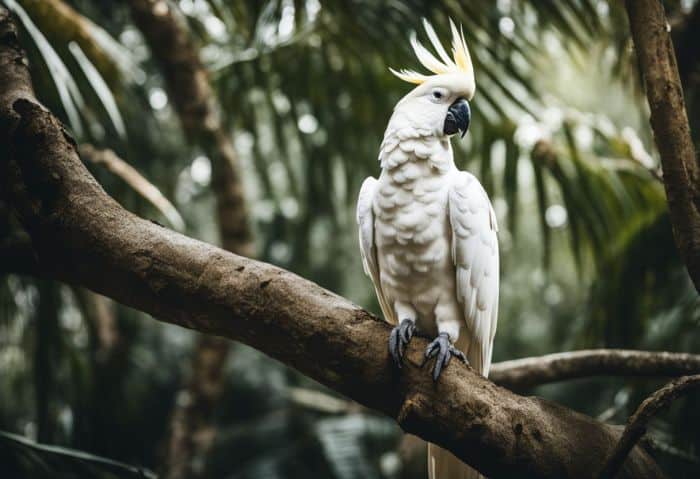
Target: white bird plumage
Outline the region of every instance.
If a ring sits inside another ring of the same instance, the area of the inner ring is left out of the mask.
[[[384,136],[379,155],[382,170],[379,179],[367,178],[361,187],[357,208],[360,247],[364,268],[373,283],[385,319],[396,326],[405,320],[430,336],[445,335],[456,350],[464,353],[472,367],[484,376],[488,375],[497,320],[499,288],[499,259],[496,216],[486,193],[475,177],[456,168],[444,120],[454,103],[473,97],[475,87],[473,70],[463,34],[450,21],[453,39],[453,59],[449,58],[432,27],[424,21],[426,32],[438,55],[439,60],[412,36],[411,43],[420,62],[435,74],[430,76],[410,71],[392,72],[401,78],[418,85],[397,104]],[[450,453],[430,444],[429,449],[429,479],[455,479],[479,477],[478,473],[462,463]]]

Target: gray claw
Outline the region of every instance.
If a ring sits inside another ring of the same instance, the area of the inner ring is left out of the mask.
[[[466,364],[468,364],[466,357],[462,351],[456,349],[450,341],[447,333],[441,333],[426,347],[424,364],[433,357],[437,356],[432,372],[433,380],[437,381],[442,371],[449,363],[452,357],[455,356],[461,360]]]
[[[413,336],[415,331],[415,324],[413,320],[407,319],[403,319],[400,324],[393,328],[389,340],[389,350],[394,362],[398,368],[401,368],[404,354],[406,348]]]

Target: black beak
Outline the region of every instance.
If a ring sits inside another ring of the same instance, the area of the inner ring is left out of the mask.
[[[462,138],[466,133],[470,123],[471,113],[469,104],[467,100],[463,98],[458,98],[449,108],[445,120],[443,130],[444,134],[449,135],[456,134],[459,130],[461,133]]]

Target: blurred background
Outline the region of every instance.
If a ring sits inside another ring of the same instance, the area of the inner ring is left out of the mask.
[[[63,120],[80,145],[84,161],[108,193],[134,213],[208,242],[223,244],[216,205],[217,141],[231,142],[237,156],[257,258],[298,273],[376,312],[380,312],[369,279],[362,273],[354,218],[356,197],[363,178],[380,173],[376,153],[393,106],[411,87],[389,74],[388,68],[419,67],[407,41],[412,30],[425,40],[420,20],[427,17],[443,39],[448,38],[448,16],[462,24],[475,66],[477,86],[470,133],[455,144],[457,165],[477,175],[491,196],[499,220],[502,261],[501,311],[495,345],[495,361],[590,347],[615,347],[700,353],[700,302],[676,253],[623,2],[598,0],[537,1],[181,0],[164,3],[199,56],[211,86],[209,102],[224,138],[215,140],[186,123],[162,62],[150,47],[154,31],[133,20],[138,0],[0,0],[19,18],[38,98]],[[151,477],[145,467],[165,478],[424,478],[425,459],[420,441],[404,437],[393,421],[357,406],[279,363],[243,345],[219,341],[153,319],[85,290],[6,271],[0,264],[0,431],[0,474],[4,477]],[[595,378],[550,385],[529,391],[610,423],[623,423],[646,395],[663,383],[652,379]],[[689,394],[651,424],[651,447],[670,478],[700,478],[700,393]],[[700,122],[700,2],[687,0],[666,2],[696,146]],[[0,208],[0,238],[17,233],[18,225]]]

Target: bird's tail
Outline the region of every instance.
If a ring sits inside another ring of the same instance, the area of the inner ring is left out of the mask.
[[[450,452],[431,443],[428,443],[428,475],[429,479],[486,479],[479,472],[466,464],[455,456]],[[467,345],[466,354],[469,362],[473,369],[477,372],[487,376],[490,368],[491,356],[490,347],[487,351],[474,341]]]

